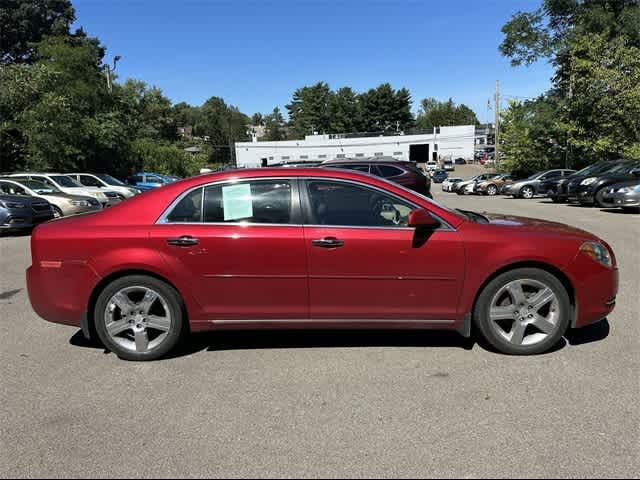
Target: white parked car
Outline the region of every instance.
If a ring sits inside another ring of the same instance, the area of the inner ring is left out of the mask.
[[[447,171],[453,171],[455,170],[455,166],[453,160],[444,160],[443,165],[444,170]]]
[[[129,186],[117,179],[109,175],[105,174],[72,173],[71,173],[66,175],[86,187],[95,187],[112,191],[118,194],[119,198],[122,200],[130,198],[142,192],[139,189]]]
[[[112,191],[107,191],[97,187],[85,187],[67,175],[56,173],[15,173],[7,176],[13,178],[27,180],[37,180],[47,185],[51,185],[64,192],[72,195],[89,196],[94,198],[100,202],[103,207],[111,206],[121,201],[116,192]]]
[[[430,172],[435,170],[438,169],[438,164],[437,162],[432,160],[433,161],[430,161],[426,162],[426,167],[427,171],[431,171]]]
[[[450,192],[454,191],[454,185],[464,180],[460,177],[448,177],[447,179],[442,182],[442,190],[446,192]]]

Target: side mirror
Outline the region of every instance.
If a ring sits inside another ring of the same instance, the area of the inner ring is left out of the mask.
[[[408,222],[408,226],[413,227],[427,229],[434,229],[440,227],[440,222],[430,214],[427,210],[423,209],[416,209],[409,212]]]

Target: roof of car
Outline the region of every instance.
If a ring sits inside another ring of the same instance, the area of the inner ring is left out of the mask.
[[[355,158],[333,159],[324,161],[321,165],[339,163],[369,163],[373,162],[396,163],[415,163],[410,161],[404,160],[400,160],[393,157],[363,157],[359,158]]]

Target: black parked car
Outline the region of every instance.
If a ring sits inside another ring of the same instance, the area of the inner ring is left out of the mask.
[[[417,192],[431,198],[431,179],[422,172],[415,162],[407,161],[402,161],[380,157],[369,157],[371,158],[353,159],[344,159],[329,160],[322,163],[319,167],[326,168],[337,168],[355,170],[381,177],[401,185]]]
[[[597,175],[611,169],[616,166],[619,162],[613,161],[602,161],[590,165],[566,177],[561,177],[552,182],[548,182],[548,187],[547,194],[555,203],[567,202],[571,195],[576,201],[577,197],[576,191],[578,186],[582,180],[590,176]]]
[[[526,179],[520,180],[504,186],[502,194],[528,199],[532,198],[536,195],[546,195],[550,180],[558,179],[568,176],[575,172],[574,170],[562,169],[553,169],[535,173]]]
[[[431,178],[434,183],[441,183],[448,178],[448,172],[443,169],[439,169],[434,171],[431,173]]]
[[[584,205],[597,205],[604,208],[608,206],[603,197],[607,188],[612,185],[629,180],[634,180],[640,178],[640,161],[622,161],[612,168],[600,174],[590,176],[582,180],[576,188],[577,200]]]
[[[12,231],[29,229],[34,227],[38,224],[54,218],[54,212],[50,203],[42,198],[22,195],[0,195],[0,233],[4,231]]]

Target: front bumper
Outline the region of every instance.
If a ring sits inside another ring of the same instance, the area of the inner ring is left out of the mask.
[[[27,210],[26,212],[18,211],[11,211],[5,218],[4,216],[1,223],[0,221],[0,229],[8,231],[27,229],[33,228],[41,223],[45,222],[54,218],[53,211],[35,214]]]
[[[610,207],[640,207],[640,194],[634,192],[630,193],[623,193],[616,192],[612,193],[604,193],[602,199],[605,206]]]
[[[576,307],[576,314],[572,326],[578,328],[595,323],[603,319],[613,311],[615,307],[619,281],[618,267],[609,268],[599,264],[586,255],[578,254],[574,260],[567,266],[566,271],[574,288]]]

